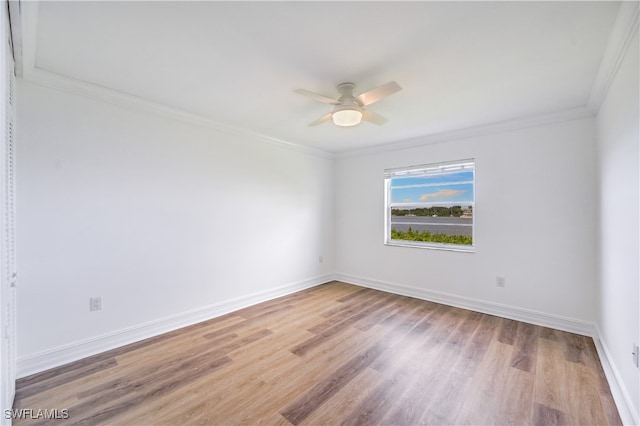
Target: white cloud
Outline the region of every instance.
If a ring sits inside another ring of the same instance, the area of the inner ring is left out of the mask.
[[[467,190],[442,189],[434,193],[426,194],[422,194],[420,197],[420,201],[426,201],[436,199],[450,199],[467,192]]]

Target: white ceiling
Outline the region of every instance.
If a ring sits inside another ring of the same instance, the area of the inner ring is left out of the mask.
[[[35,70],[54,73],[194,113],[223,124],[276,139],[333,152],[369,147],[470,127],[585,107],[619,8],[619,2],[570,2],[41,2],[30,32],[35,41],[24,44],[24,58],[31,58]],[[383,127],[366,122],[353,128],[338,128],[328,122],[314,128],[306,125],[332,108],[292,92],[296,87],[337,97],[336,85],[351,80],[363,91],[395,79],[404,89],[370,107],[389,120]]]

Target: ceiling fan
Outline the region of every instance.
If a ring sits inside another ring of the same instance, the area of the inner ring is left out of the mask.
[[[362,119],[378,125],[383,124],[388,120],[377,113],[364,108],[403,89],[394,81],[392,81],[363,93],[357,96],[354,93],[357,86],[353,83],[343,83],[337,86],[340,97],[336,99],[302,89],[295,90],[295,92],[312,98],[317,101],[331,105],[335,105],[332,111],[309,124],[309,126],[315,126],[331,119],[336,126],[347,127],[358,125]]]

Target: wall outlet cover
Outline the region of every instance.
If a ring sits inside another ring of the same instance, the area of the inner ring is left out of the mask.
[[[94,297],[90,298],[90,311],[94,311],[101,310],[102,308],[102,301],[101,297]]]

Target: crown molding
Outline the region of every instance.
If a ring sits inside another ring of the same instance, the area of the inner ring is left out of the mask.
[[[245,129],[221,123],[210,118],[181,109],[104,87],[33,67],[29,69],[25,67],[23,77],[25,81],[45,87],[109,103],[123,108],[146,112],[235,135],[255,138],[285,148],[328,159],[340,158],[394,151],[478,136],[488,135],[554,123],[594,117],[593,111],[586,107],[572,109],[536,116],[503,121],[435,134],[369,147],[337,152],[331,152],[272,137]]]
[[[34,67],[28,70],[25,67],[23,79],[30,83],[72,94],[104,102],[124,108],[150,113],[192,124],[243,137],[251,137],[281,147],[311,155],[329,159],[333,158],[333,154],[323,150],[272,137],[246,129],[237,127],[222,123],[205,116],[150,100],[72,78]]]
[[[529,117],[508,120],[481,125],[408,139],[402,141],[363,148],[359,148],[340,152],[335,154],[336,158],[345,158],[364,155],[369,155],[400,150],[414,148],[426,145],[441,143],[457,140],[480,136],[484,136],[511,131],[586,118],[592,118],[596,115],[587,106],[577,108],[564,110],[552,113]]]
[[[639,1],[622,1],[618,14],[612,30],[595,79],[591,91],[587,105],[596,114],[597,114],[605,98],[609,88],[620,66],[631,43],[638,32],[640,3]]]
[[[41,86],[108,103],[124,108],[150,113],[242,137],[251,137],[281,147],[311,155],[331,159],[335,156],[331,152],[272,137],[246,129],[222,123],[205,116],[126,93],[38,68],[35,62],[39,9],[39,2],[20,0],[19,30],[22,42],[22,50],[19,60],[20,75],[25,81]]]
[[[20,67],[24,80],[42,86],[110,103],[124,108],[147,112],[239,136],[250,137],[293,150],[328,159],[341,158],[394,151],[478,136],[488,135],[554,123],[594,117],[597,113],[609,86],[638,28],[638,1],[622,2],[621,6],[593,87],[586,106],[535,116],[507,120],[434,134],[429,134],[409,139],[391,142],[375,146],[342,151],[330,151],[307,146],[294,142],[280,139],[246,129],[222,123],[208,117],[132,95],[37,68],[35,61],[38,21],[38,2],[20,0],[20,19],[23,46]]]

